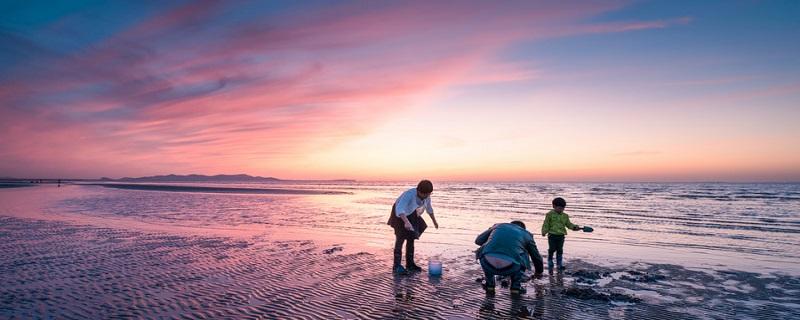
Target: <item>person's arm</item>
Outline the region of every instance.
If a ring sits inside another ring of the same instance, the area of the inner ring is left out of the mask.
[[[404,223],[404,227],[409,231],[414,231],[414,229],[412,225],[408,219],[406,215],[401,215],[400,218]]]
[[[492,227],[488,229],[479,235],[478,236],[475,241],[475,244],[481,246],[488,241],[488,239],[492,231],[494,230],[495,226],[492,226]]]
[[[537,275],[543,273],[543,260],[533,239],[531,238],[526,245],[526,250],[530,256],[532,261],[534,265],[535,273]]]
[[[430,198],[428,198],[426,202],[426,208],[429,215],[436,229],[438,229],[438,223],[435,217]]]
[[[569,219],[569,216],[565,214],[565,226],[571,229],[572,230],[576,230],[580,229],[579,226],[572,223],[571,222]]]
[[[547,214],[545,219],[543,223],[541,232],[542,236],[546,236],[550,227],[550,221],[551,215],[549,214]]]
[[[409,203],[412,199],[408,198],[408,192],[405,192],[397,199],[395,208],[396,216],[401,219],[404,223],[404,228],[412,232],[414,229],[407,217],[407,215],[413,211],[413,209],[409,210]]]
[[[429,212],[429,215],[431,218],[435,228],[438,229],[439,226],[437,221],[435,217],[433,212]]]

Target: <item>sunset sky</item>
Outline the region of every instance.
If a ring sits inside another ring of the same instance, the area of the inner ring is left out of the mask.
[[[302,1],[0,1],[0,177],[87,178],[182,174],[246,174],[292,179],[415,180],[424,177],[436,180],[525,181],[800,181],[800,1],[609,1],[496,2],[366,1],[362,2]]]

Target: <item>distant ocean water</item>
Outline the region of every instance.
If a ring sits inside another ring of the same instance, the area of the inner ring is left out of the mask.
[[[687,266],[740,269],[746,271],[800,273],[800,184],[658,183],[436,183],[432,200],[441,228],[423,235],[421,250],[460,251],[475,249],[471,239],[494,223],[519,219],[525,221],[538,243],[540,251],[546,253],[546,240],[539,235],[544,215],[551,207],[552,197],[564,197],[568,203],[566,211],[574,223],[594,227],[594,233],[570,232],[567,239],[567,256],[608,262],[635,261],[667,262]],[[392,203],[402,191],[415,185],[410,182],[312,182],[249,184],[182,183],[169,185],[197,186],[207,188],[298,189],[342,193],[320,195],[208,193],[201,189],[181,188],[179,192],[108,189],[82,185],[82,192],[51,207],[52,211],[101,217],[105,216],[130,217],[155,223],[201,226],[299,226],[342,232],[345,236],[358,237],[388,244],[392,241],[391,232],[385,224]]]
[[[758,184],[436,183],[432,202],[441,228],[429,228],[416,245],[416,261],[424,267],[435,255],[445,268],[442,277],[429,277],[424,273],[395,276],[390,272],[393,235],[386,223],[393,200],[414,182],[286,182],[261,184],[239,183],[128,184],[120,188],[94,185],[44,185],[0,189],[0,309],[0,318],[244,318],[297,319],[320,318],[497,319],[529,314],[536,318],[642,319],[795,319],[800,309],[798,193],[798,184]],[[496,222],[524,220],[543,254],[548,246],[538,230],[554,196],[565,197],[573,223],[595,227],[594,233],[570,232],[565,245],[566,271],[527,281],[528,294],[519,298],[509,297],[502,288],[496,297],[485,296],[481,288],[482,273],[474,258],[474,237]]]

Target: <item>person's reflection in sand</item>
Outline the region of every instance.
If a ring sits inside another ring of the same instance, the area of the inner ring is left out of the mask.
[[[531,286],[533,290],[528,291],[528,295],[510,297],[510,306],[508,314],[513,318],[528,318],[540,319],[544,316],[545,306],[545,289],[543,285],[531,282]],[[496,295],[488,294],[483,299],[477,318],[483,318],[494,319],[502,315],[500,311],[497,311],[495,306],[496,302]]]
[[[413,302],[414,297],[413,290],[413,285],[409,285],[407,282],[408,279],[404,276],[400,275],[395,275],[393,279],[392,292],[394,296],[394,300],[395,302],[392,311],[399,317],[403,316],[411,309],[410,307]]]
[[[534,289],[528,292],[532,305],[531,316],[535,318],[539,318],[543,317],[545,309],[545,304],[544,302],[546,291],[543,284],[535,283],[532,279],[529,286]]]
[[[546,308],[551,315],[559,315],[559,318],[566,319],[571,319],[572,309],[566,306],[564,302],[564,297],[562,294],[564,290],[564,278],[562,272],[557,274],[551,274],[549,277],[549,295],[548,299],[541,299],[541,304],[542,313]]]
[[[495,310],[495,297],[492,295],[486,295],[483,301],[479,310],[479,318],[494,318],[493,316],[497,315],[497,312]]]
[[[563,290],[563,275],[562,273],[559,273],[555,274],[550,274],[549,277],[551,289],[552,290],[559,289],[556,291],[561,291],[562,288]]]
[[[511,301],[510,316],[517,318],[525,318],[542,319],[544,315],[544,297],[543,296],[517,297],[512,297]]]
[[[400,276],[394,276],[393,283],[393,292],[395,296],[395,300],[399,302],[402,301],[406,302],[410,302],[413,298],[413,285],[408,285],[406,277]]]
[[[530,315],[530,312],[525,303],[525,299],[520,296],[512,296],[511,298],[510,311],[510,315],[518,317],[526,317]]]

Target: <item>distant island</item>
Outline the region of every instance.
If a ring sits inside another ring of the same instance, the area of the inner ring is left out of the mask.
[[[167,175],[161,175],[135,178],[127,177],[117,179],[113,179],[106,177],[101,178],[100,181],[115,182],[269,182],[292,181],[299,181],[297,180],[286,180],[270,177],[251,176],[246,174],[224,175],[212,175],[214,176],[193,174],[187,175],[180,175],[171,174]],[[305,180],[308,181],[326,181],[349,182],[355,182],[355,180],[341,179],[335,180]]]

